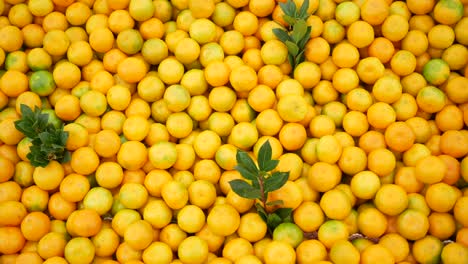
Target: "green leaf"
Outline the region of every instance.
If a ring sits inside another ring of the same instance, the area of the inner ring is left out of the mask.
[[[296,23],[296,19],[293,16],[285,15],[284,14],[283,18],[285,22],[289,25],[293,25]]]
[[[302,37],[298,43],[299,48],[304,51],[305,49],[305,47],[310,38],[311,31],[312,27],[311,26],[307,26],[306,30],[306,34],[305,32],[303,39]]]
[[[295,57],[290,54],[288,54],[288,61],[292,68],[293,67],[294,69],[295,63]]]
[[[65,151],[63,157],[60,162],[63,163],[69,162],[71,159],[71,153],[69,151]]]
[[[295,16],[296,12],[296,6],[294,2],[290,0],[286,1],[288,2],[282,3],[284,2],[279,3],[280,7],[285,14],[286,15],[293,17]]]
[[[284,204],[283,200],[274,200],[276,201],[271,201],[266,203],[267,206],[273,206],[282,205]]]
[[[257,159],[260,170],[265,171],[271,171],[266,169],[265,168],[267,164],[271,159],[272,155],[272,149],[268,139],[262,145],[259,150]]]
[[[241,165],[236,165],[234,168],[246,179],[250,180],[250,181],[254,182],[258,181],[256,173],[252,172],[243,166]]]
[[[42,113],[38,107],[35,107],[34,111],[26,105],[22,104],[20,107],[22,118],[15,122],[15,127],[29,138],[31,139],[32,146],[30,148],[30,152],[27,156],[33,166],[38,167],[46,167],[50,160],[55,159],[61,161],[65,157],[67,152],[65,146],[68,139],[68,132],[63,132],[63,126],[57,130],[49,121],[49,115]]]
[[[21,120],[18,120],[14,122],[15,126],[16,129],[25,135],[25,136],[30,138],[35,136],[35,134],[34,130],[31,129],[31,126]]]
[[[236,160],[238,164],[239,165],[244,167],[248,170],[254,173],[258,173],[258,169],[255,163],[247,152],[240,150],[238,150],[236,154]]]
[[[306,20],[309,16],[307,12],[309,7],[309,0],[304,0],[302,5],[298,13],[298,15],[300,18],[301,19]]]
[[[280,189],[287,181],[289,177],[289,172],[274,172],[271,176],[266,179],[265,182],[264,191],[267,193]]]
[[[305,58],[304,55],[304,50],[303,50],[296,56],[295,63],[295,67],[296,67],[301,63],[303,62]]]
[[[288,33],[284,30],[280,28],[276,28],[272,29],[273,32],[278,39],[284,43],[285,42],[291,39]]]
[[[300,41],[306,36],[308,25],[307,27],[307,23],[303,20],[298,20],[293,26],[292,38],[295,43],[300,43]],[[298,45],[299,47],[301,46],[299,45]],[[310,36],[310,33],[309,34]]]
[[[265,165],[264,169],[266,170],[264,171],[271,171],[276,168],[279,162],[279,160],[269,160]]]
[[[296,57],[299,52],[299,47],[295,43],[290,41],[286,41],[285,44],[287,46],[289,54],[290,54],[294,57]]]
[[[233,191],[240,196],[244,198],[251,199],[259,199],[261,198],[261,194],[260,190],[255,188],[251,185],[244,181],[244,180],[237,179],[229,182],[230,185]]]
[[[257,210],[257,212],[263,220],[266,224],[267,223],[268,217],[268,215],[265,210],[260,203],[255,203],[255,206]]]
[[[282,223],[282,221],[281,217],[276,214],[277,213],[273,213],[268,215],[267,224],[269,231],[270,229],[271,234],[277,226]]]
[[[279,208],[274,211],[275,215],[276,213],[282,220],[282,222],[291,222],[292,219],[291,218],[292,208]]]

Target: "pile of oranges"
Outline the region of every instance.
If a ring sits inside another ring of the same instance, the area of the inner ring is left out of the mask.
[[[364,263],[468,263],[468,0],[294,0],[298,7],[309,1],[311,36],[304,51],[305,61],[293,69],[288,61],[288,48],[272,33],[275,28],[289,29],[278,0],[0,0],[0,263],[170,263],[211,264]],[[246,150],[256,158],[260,145],[269,140],[273,158],[279,160],[278,171],[290,171],[289,181],[271,195],[270,200],[283,200],[283,206],[293,209],[293,224],[284,230],[287,239],[275,239],[267,233],[267,226],[256,212],[253,200],[242,198],[232,191],[229,182],[242,176],[235,170],[237,150]],[[27,157],[31,141],[15,128],[22,104],[43,109],[51,122],[69,133],[66,149],[71,152],[71,160],[63,164],[53,160],[45,167],[32,167]],[[306,235],[295,236],[294,226]]]

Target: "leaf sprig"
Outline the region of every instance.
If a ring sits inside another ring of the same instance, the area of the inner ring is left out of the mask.
[[[282,200],[268,201],[268,197],[269,193],[279,189],[286,183],[289,177],[289,172],[280,172],[278,171],[272,172],[280,161],[272,159],[272,150],[269,141],[266,141],[259,150],[257,159],[258,167],[246,151],[237,150],[236,156],[237,164],[234,168],[247,180],[238,179],[230,181],[229,183],[233,191],[240,196],[245,198],[259,200],[255,204],[257,211],[260,216],[266,223],[268,227],[268,231],[272,234],[275,228],[280,224],[284,222],[291,222],[291,208],[279,208],[270,212],[268,207],[276,206],[284,204]]]
[[[66,162],[70,160],[70,153],[65,148],[68,137],[68,132],[63,130],[63,125],[57,129],[53,124],[49,122],[49,115],[42,113],[38,107],[35,107],[34,111],[27,105],[22,104],[20,108],[22,116],[20,120],[15,121],[15,126],[17,130],[21,132],[27,137],[31,139],[32,144],[30,147],[30,153],[27,154],[27,158],[29,159],[31,164],[35,167],[44,167],[48,165],[51,160],[56,160],[62,163]]]
[[[309,6],[309,1],[305,0],[299,10],[297,8],[295,4],[292,0],[288,0],[284,3],[279,3],[280,7],[284,13],[283,19],[289,26],[289,31],[279,28],[274,28],[273,31],[276,37],[286,45],[289,53],[288,58],[289,62],[293,69],[302,62],[304,61],[305,46],[310,38],[311,28],[312,27],[307,25],[307,19],[311,15],[307,13]]]

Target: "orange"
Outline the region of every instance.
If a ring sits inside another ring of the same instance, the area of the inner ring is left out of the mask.
[[[67,121],[71,121],[76,119],[81,115],[80,100],[76,96],[72,95],[63,95],[55,104],[55,111],[57,116],[61,119]]]
[[[381,37],[377,37],[379,38],[375,38],[373,42],[368,46],[367,50],[370,56],[375,57],[381,61],[383,63],[389,62],[394,53],[395,49],[393,43],[389,40],[385,38]]]
[[[351,210],[351,204],[348,198],[344,192],[340,190],[336,189],[331,190],[324,193],[320,200],[320,206],[327,218],[332,219],[342,220],[346,218],[350,214]]]
[[[167,262],[165,263],[169,263],[173,258],[173,253],[171,249],[167,244],[160,242],[152,242],[143,252],[142,259],[147,263],[151,262],[152,261],[158,261],[162,263]]]
[[[430,12],[434,6],[435,2],[436,1],[431,0],[421,1],[414,0],[411,0],[407,1],[407,6],[410,11],[415,14],[420,15],[426,14]]]
[[[387,128],[390,124],[396,121],[396,114],[394,109],[389,104],[382,102],[377,102],[369,107],[367,110],[367,117],[369,124],[373,127],[377,129],[383,129]]]
[[[249,36],[254,34],[257,31],[259,22],[257,16],[251,12],[247,11],[240,11],[235,17],[232,25],[233,25],[234,30],[235,30],[241,33],[245,36]]]
[[[429,61],[424,65],[422,74],[428,82],[434,85],[439,85],[446,81],[448,78],[450,73],[450,69],[448,63],[441,59],[432,59]]]
[[[358,5],[356,3],[352,2],[346,3],[347,2],[342,2],[337,5],[335,11],[335,16],[337,21],[341,24],[345,26],[348,26],[359,19],[360,13],[360,9]]]
[[[407,93],[403,93],[401,97],[395,102],[392,105],[395,111],[397,120],[404,121],[408,120],[411,118],[416,116],[418,108],[416,100],[413,96]]]
[[[0,252],[3,254],[13,254],[19,252],[23,247],[25,243],[26,242],[24,237],[23,236],[19,227],[0,227],[0,236],[1,240],[0,247]]]
[[[354,82],[349,83],[345,83],[338,81],[338,82],[335,88],[332,83],[326,80],[322,80],[324,81],[321,81],[316,85],[312,91],[312,95],[314,102],[321,105],[325,105],[328,103],[335,101],[338,97],[338,92],[336,88],[340,85],[345,86],[345,88],[340,86],[340,90],[341,89],[347,89],[346,86],[354,86]],[[352,77],[355,77],[353,72],[350,72]],[[333,76],[338,78],[338,73]]]
[[[90,262],[94,259],[95,253],[95,249],[93,244],[89,238],[81,237],[77,237],[70,240],[65,247],[64,252],[65,259],[70,262],[78,262],[76,261]]]
[[[390,62],[391,67],[393,72],[398,75],[401,76],[405,76],[410,74],[413,73],[416,68],[416,58],[411,52],[404,50],[400,50],[395,53]]]
[[[330,45],[324,38],[320,37],[315,37],[317,38],[313,38],[307,42],[305,49],[305,56],[308,61],[319,64],[325,62],[325,60],[329,57],[330,53]]]
[[[464,211],[466,208],[468,204],[468,201],[464,195],[463,197],[459,198],[456,202],[453,209],[455,220],[456,220],[463,225],[466,226],[466,225],[468,218],[465,212]]]
[[[424,111],[430,113],[434,113],[440,111],[445,106],[446,100],[446,96],[441,90],[436,87],[432,86],[427,86],[419,90],[419,91],[416,98],[418,106]]]
[[[434,19],[438,22],[442,24],[449,25],[455,24],[457,22],[462,18],[464,13],[463,10],[463,5],[460,1],[454,0],[447,0],[445,1],[440,1],[435,5],[433,10],[434,14]]]
[[[383,235],[388,225],[388,222],[384,214],[377,209],[372,207],[368,207],[370,208],[361,209],[358,215],[357,224],[360,231],[361,232],[368,237],[379,237]]]
[[[23,73],[19,71],[13,70],[8,70],[1,76],[0,83],[0,90],[6,95],[10,97],[17,97],[28,89],[28,83],[27,76]]]
[[[129,246],[135,250],[142,250],[148,247],[152,243],[153,239],[153,230],[151,224],[144,220],[137,220],[128,225],[125,231],[124,240]]]
[[[39,254],[35,252],[22,252],[21,255],[20,253],[16,259],[17,262],[22,263],[43,263],[43,261]]]
[[[80,174],[84,175],[88,175],[94,172],[98,166],[99,164],[99,158],[93,148],[89,147],[80,147],[74,152],[73,153],[71,159],[71,165],[74,171]]]
[[[403,17],[403,16],[395,14],[392,14],[386,18],[382,25],[382,33],[384,37],[394,42],[402,40],[406,35],[409,29],[409,25],[408,20]]]
[[[78,174],[72,173],[65,177],[60,185],[60,191],[64,199],[71,202],[77,202],[83,199],[90,188],[90,184],[87,178],[83,176]]]
[[[426,86],[427,86],[427,82],[421,74],[417,72],[414,72],[402,78],[401,81],[403,89],[403,92],[411,94],[412,96],[416,96],[420,89],[421,89]]]
[[[465,156],[468,151],[468,140],[462,131],[454,130],[449,130],[444,132],[440,138],[440,150],[444,153],[456,158],[461,158]]]
[[[341,180],[342,175],[341,171],[337,165],[319,161],[313,164],[309,170],[307,176],[308,182],[311,188],[318,191],[323,192],[333,189]]]
[[[465,94],[464,89],[457,89],[462,86],[466,83],[468,83],[468,79],[465,77],[456,77],[448,81],[447,84],[445,88],[445,92],[447,96],[452,102],[457,103],[462,103],[468,101],[468,94]]]
[[[123,143],[117,154],[117,159],[119,163],[123,168],[128,169],[134,170],[143,167],[147,160],[147,150],[143,143],[136,141],[128,141]]]
[[[364,82],[368,84],[373,84],[379,79],[383,76],[385,68],[381,61],[380,62],[379,58],[373,57],[368,57],[359,61],[358,65],[357,66],[356,71],[360,79]]]
[[[455,32],[457,41],[461,44],[466,45],[467,41],[467,39],[462,33],[464,29],[467,25],[467,21],[468,21],[466,18],[462,18],[455,26]]]
[[[0,202],[0,206],[5,213],[5,217],[0,223],[1,226],[19,226],[24,218],[27,214],[26,208],[23,204],[18,201],[2,201],[4,202]]]
[[[67,220],[66,225],[67,231],[73,236],[91,237],[97,234],[101,228],[102,222],[101,218],[97,212],[91,209],[81,209],[71,213]]]
[[[287,150],[297,150],[301,148],[304,144],[307,137],[307,133],[305,129],[302,125],[295,123],[288,123],[283,126],[279,132],[279,139],[283,147]]]
[[[352,69],[348,68],[341,68],[336,71],[333,75],[332,79],[333,87],[339,92],[345,94],[358,87],[359,83],[359,77],[356,71]]]
[[[376,263],[395,263],[394,258],[390,250],[383,246],[384,245],[375,244],[367,247],[361,252],[361,263],[365,264]]]
[[[335,64],[339,67],[350,68],[354,66],[358,63],[359,59],[359,53],[356,47],[348,43],[340,43],[333,49],[332,54],[332,59]]]
[[[223,204],[221,205],[215,205],[208,214],[206,219],[208,226],[213,233],[218,235],[227,236],[233,234],[237,229],[240,223],[240,218],[239,214],[234,207],[228,204]]]
[[[426,14],[427,15],[418,15],[412,16],[409,20],[409,25],[411,30],[420,30],[426,33],[435,25],[435,23],[434,19],[430,16]]]
[[[360,257],[360,252],[354,246],[350,241],[344,240],[340,240],[335,243],[330,250],[330,260],[332,260],[334,264],[335,263],[359,263]]]
[[[0,182],[6,182],[14,176],[15,170],[15,164],[14,164],[8,159],[2,156],[1,158],[0,156],[0,164],[3,169],[2,170],[0,174]]]
[[[394,216],[399,214],[408,207],[408,200],[406,192],[403,188],[398,185],[392,184],[384,184],[377,192],[374,199],[374,203],[379,210],[387,215]]]
[[[442,249],[441,258],[444,263],[446,262],[461,263],[462,263],[468,260],[468,255],[466,252],[466,246],[462,245],[463,244],[456,242],[458,243],[454,243],[448,244]]]
[[[117,74],[125,81],[129,83],[136,83],[143,79],[148,71],[148,67],[142,59],[135,57],[129,57],[124,59],[118,64],[117,69]]]
[[[161,229],[160,236],[160,241],[164,243],[170,247],[173,251],[176,251],[179,245],[187,236],[187,234],[183,231],[180,228],[177,224],[170,224],[165,227]]]
[[[388,75],[384,75],[375,82],[372,88],[372,93],[376,100],[384,102],[389,104],[397,101],[401,97],[402,91],[402,86],[398,79]]]
[[[208,249],[208,245],[206,241],[196,236],[189,236],[183,240],[180,244],[178,248],[178,254],[179,258],[182,262],[189,263],[203,263],[208,256],[209,251]]]
[[[107,28],[98,28],[89,34],[89,43],[92,48],[97,52],[104,53],[109,51],[113,48],[114,44],[114,37],[112,31]]]
[[[143,207],[146,202],[148,197],[148,193],[143,184],[137,183],[129,182],[123,184],[119,191],[119,198],[121,203],[127,208],[134,209],[138,209],[142,207]]]
[[[385,131],[385,140],[390,149],[401,152],[408,150],[413,144],[415,140],[415,136],[410,126],[403,122],[397,120],[397,122],[390,124]]]
[[[169,207],[173,209],[179,209],[183,207],[187,203],[189,198],[188,196],[188,192],[186,186],[181,182],[174,180],[170,180],[162,185],[161,194],[162,197]]]
[[[338,43],[344,39],[346,35],[346,31],[344,27],[335,20],[334,19],[330,19],[323,23],[323,27],[322,38],[326,40],[329,44],[334,44]]]
[[[119,245],[119,239],[120,239],[116,232],[111,228],[104,228],[100,230],[98,234],[91,238],[91,242],[92,241],[95,248],[95,252],[96,256],[103,257],[111,256],[117,249]]]
[[[435,121],[438,128],[443,132],[450,130],[460,130],[462,129],[464,125],[463,118],[463,114],[462,112],[459,108],[454,105],[446,105],[441,111],[436,114]]]
[[[350,187],[353,194],[357,197],[363,199],[372,199],[380,187],[380,181],[377,174],[376,174],[371,171],[361,171],[354,175],[351,180]]]
[[[22,191],[21,186],[17,183],[13,181],[6,181],[8,182],[0,183],[0,188],[4,191],[0,197],[0,202],[7,201],[20,201],[20,200],[22,196]]]
[[[416,175],[417,179],[425,183],[436,183],[442,180],[447,170],[447,167],[443,161],[438,157],[430,155],[419,160],[416,164]]]
[[[50,228],[50,220],[48,216],[44,213],[40,212],[32,212],[26,215],[21,223],[21,231],[25,238],[29,241],[39,241],[43,236],[49,232]]]
[[[133,261],[137,261],[137,264],[142,255],[142,251],[138,250],[135,250],[131,247],[125,242],[122,242],[118,247],[115,255],[116,255],[117,260],[119,263],[126,262],[124,263],[128,262],[131,263]]]
[[[344,239],[348,239],[347,238],[349,234],[346,224],[341,221],[337,220],[328,220],[321,225],[318,231],[318,239],[326,248],[330,248],[334,245],[333,244],[340,240]]]
[[[366,1],[362,4],[361,9],[361,18],[365,21],[374,26],[382,24],[386,18],[389,14],[389,8],[388,3],[384,0],[369,0],[371,1]]]
[[[338,165],[343,172],[349,175],[354,175],[362,171],[366,168],[367,161],[367,157],[365,151],[357,147],[353,146],[344,147],[342,153],[338,162]]]
[[[419,56],[425,53],[428,48],[429,43],[426,35],[423,31],[414,29],[416,30],[410,30],[405,37],[401,42],[401,45],[402,49],[407,50],[414,54],[415,56]]]
[[[264,259],[266,264],[274,264],[279,263],[290,264],[295,263],[296,259],[296,255],[293,247],[287,243],[282,241],[273,241],[266,245],[266,246],[264,254]]]
[[[434,212],[428,217],[430,226],[429,229],[429,233],[433,236],[437,237],[439,239],[443,240],[447,239],[452,236],[455,232],[455,220],[453,216],[447,213],[440,213]]]
[[[457,196],[454,189],[449,185],[445,183],[437,183],[429,186],[426,191],[425,195],[428,206],[434,211],[442,213],[446,213],[452,209],[456,202]]]
[[[12,25],[8,25],[6,26],[1,28],[0,31],[0,48],[7,52],[12,52],[20,49],[20,48],[23,44],[24,37],[23,36],[21,30],[17,27]]]
[[[364,113],[357,111],[348,111],[344,116],[342,125],[345,132],[352,136],[360,136],[367,132],[369,128],[369,123],[368,123],[366,115]]]
[[[347,38],[351,44],[358,48],[363,48],[369,46],[374,40],[374,30],[372,26],[373,25],[371,25],[365,21],[359,20],[358,20],[350,24],[350,25],[347,31]]]
[[[227,241],[222,251],[222,257],[231,261],[236,261],[244,255],[252,255],[253,253],[253,247],[249,242],[249,241],[243,238],[235,237],[237,238],[232,238],[231,240]]]

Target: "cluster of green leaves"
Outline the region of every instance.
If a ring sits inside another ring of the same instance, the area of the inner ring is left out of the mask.
[[[247,180],[239,179],[233,180],[229,182],[232,189],[235,193],[244,198],[257,200],[255,204],[258,213],[266,223],[271,234],[278,225],[284,222],[291,222],[291,208],[279,208],[270,212],[268,208],[284,204],[282,200],[268,201],[268,197],[269,193],[279,189],[286,183],[289,177],[289,172],[280,172],[278,171],[272,172],[280,161],[272,159],[272,150],[269,141],[266,141],[259,150],[257,159],[258,167],[246,151],[237,150],[236,156],[237,164],[235,168]]]
[[[288,52],[288,59],[293,69],[302,62],[303,62],[305,58],[304,54],[306,45],[309,39],[310,39],[311,27],[307,25],[307,20],[310,15],[307,11],[309,7],[309,1],[305,0],[299,10],[292,0],[288,0],[284,3],[279,3],[280,7],[284,13],[283,19],[289,26],[289,31],[279,28],[273,29],[273,32],[277,38],[283,42],[287,46]]]
[[[49,115],[43,113],[37,106],[33,111],[29,106],[22,104],[20,108],[22,116],[20,120],[15,121],[15,128],[31,140],[32,144],[30,147],[30,153],[28,153],[27,157],[30,161],[31,165],[35,167],[44,167],[48,165],[51,160],[56,160],[62,163],[66,162],[70,160],[70,153],[65,148],[68,137],[68,132],[63,130],[63,125],[57,129],[53,124],[49,122]]]

